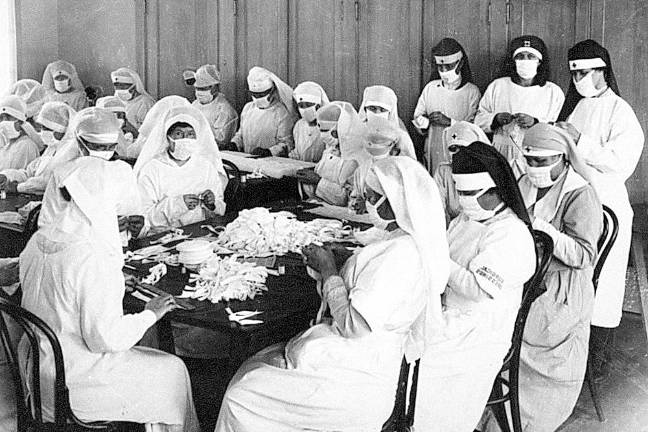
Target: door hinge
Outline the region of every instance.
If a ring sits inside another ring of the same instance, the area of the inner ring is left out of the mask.
[[[238,0],[233,0],[234,4],[233,5],[233,12],[234,16],[237,16],[238,14]]]
[[[506,24],[509,24],[511,20],[511,13],[512,5],[510,0],[507,0],[506,3]]]
[[[355,8],[355,20],[358,21],[359,21],[360,17],[360,9],[359,0],[355,0],[354,4]]]

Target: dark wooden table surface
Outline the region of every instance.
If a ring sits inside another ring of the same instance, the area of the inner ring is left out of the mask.
[[[19,225],[0,222],[0,257],[11,257],[18,256],[25,246],[28,239],[25,234],[25,229],[24,225]],[[32,201],[42,201],[42,195],[24,194],[8,194],[6,199],[0,199],[0,212],[10,211],[15,212],[20,208]]]

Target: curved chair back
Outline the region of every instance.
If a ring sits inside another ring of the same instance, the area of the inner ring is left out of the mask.
[[[238,210],[238,205],[239,197],[242,185],[241,173],[238,167],[233,162],[223,159],[222,162],[228,177],[228,183],[224,192],[224,198],[226,205],[226,209],[228,212]]]
[[[593,273],[593,280],[594,290],[596,291],[599,279],[602,269],[611,250],[615,243],[618,234],[619,224],[616,214],[607,206],[603,205],[603,231],[597,243],[598,254]]]
[[[29,213],[26,222],[24,232],[26,241],[28,241],[31,237],[38,229],[38,221],[41,209],[41,203],[39,205],[33,208]]]

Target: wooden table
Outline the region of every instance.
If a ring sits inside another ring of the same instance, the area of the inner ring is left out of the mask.
[[[282,200],[299,200],[298,182],[296,178],[292,177],[285,177],[278,179],[269,177],[255,178],[247,178],[250,174],[245,172],[241,174],[246,175],[246,182],[241,183],[241,188],[234,203],[229,203],[228,210],[237,210],[262,206],[272,202],[276,202]]]
[[[277,257],[277,266],[285,266],[285,275],[267,277],[266,285],[269,290],[251,300],[222,302],[214,304],[208,301],[189,300],[196,309],[190,311],[176,310],[168,314],[158,322],[158,335],[160,346],[165,351],[174,353],[174,347],[171,322],[183,323],[201,328],[217,330],[228,334],[230,339],[228,366],[228,379],[232,376],[249,355],[273,343],[287,340],[308,327],[309,322],[315,317],[320,304],[320,298],[316,291],[315,281],[307,275],[301,256],[290,253],[284,256]],[[155,286],[174,295],[179,295],[188,281],[188,274],[183,274],[178,267],[168,266],[168,273]],[[263,320],[263,324],[243,326],[235,322],[229,321],[225,307],[230,307],[233,311],[248,310],[264,311],[262,315],[255,317]],[[282,202],[275,205],[274,210],[286,210],[294,212],[302,220],[314,219],[314,216],[301,213],[302,205],[294,202]],[[124,300],[124,308],[130,312],[141,311],[144,306],[143,302],[127,294]],[[183,228],[195,238],[210,234],[208,230],[200,228],[200,224],[193,224]],[[148,269],[155,264],[139,265],[131,263],[137,270],[124,269],[126,273],[140,276],[148,274]],[[230,213],[215,220],[210,221],[212,225],[225,225],[236,217],[236,214]],[[160,235],[141,241],[137,247],[144,247]]]
[[[24,248],[28,240],[25,230],[25,226],[0,222],[0,257],[14,257],[19,255]],[[42,201],[42,195],[26,194],[8,194],[6,199],[0,201],[0,212],[10,211],[15,212],[20,208],[32,201]]]

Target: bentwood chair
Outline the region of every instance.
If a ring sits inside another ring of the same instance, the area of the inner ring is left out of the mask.
[[[226,204],[226,211],[229,212],[238,210],[240,193],[242,186],[242,179],[240,170],[233,162],[223,159],[222,162],[228,177],[228,183],[226,186],[224,193],[224,200]]]
[[[592,281],[593,281],[594,291],[596,293],[601,272],[607,258],[617,238],[619,226],[618,219],[615,213],[608,207],[603,205],[603,228],[602,233],[597,243],[598,255],[594,269]],[[592,353],[588,356],[586,373],[585,377],[597,415],[599,422],[604,422],[606,419],[600,403],[598,388],[597,384],[594,379],[592,373],[593,362]]]
[[[521,432],[521,423],[519,409],[518,387],[520,354],[523,332],[528,314],[532,304],[546,290],[543,280],[553,254],[553,242],[550,236],[542,231],[533,230],[536,252],[536,268],[534,274],[525,284],[520,308],[516,318],[511,347],[504,360],[500,372],[496,378],[487,405],[492,407],[499,425],[503,432],[509,432],[510,428],[505,407],[506,402],[510,403],[514,432]],[[416,404],[417,384],[420,360],[415,362],[410,389],[409,404],[406,408],[406,392],[410,365],[403,359],[397,390],[394,409],[388,420],[383,427],[382,432],[408,432],[413,431],[414,416]]]
[[[38,229],[38,221],[41,209],[41,203],[29,212],[25,225],[24,231],[26,242]]]
[[[143,426],[124,422],[99,422],[87,423],[80,420],[75,416],[70,406],[68,389],[66,385],[63,354],[57,336],[47,324],[35,315],[5,298],[0,297],[0,338],[12,375],[17,408],[17,430],[21,431],[38,432],[44,431],[65,432],[90,431],[98,430],[107,431],[144,431]],[[46,340],[53,353],[55,362],[54,403],[54,423],[48,423],[43,420],[41,401],[40,368],[40,355],[39,340]],[[9,323],[15,324],[24,333],[32,360],[31,367],[30,392],[27,392],[27,378],[23,376],[17,350],[18,340],[13,336],[8,327]]]

